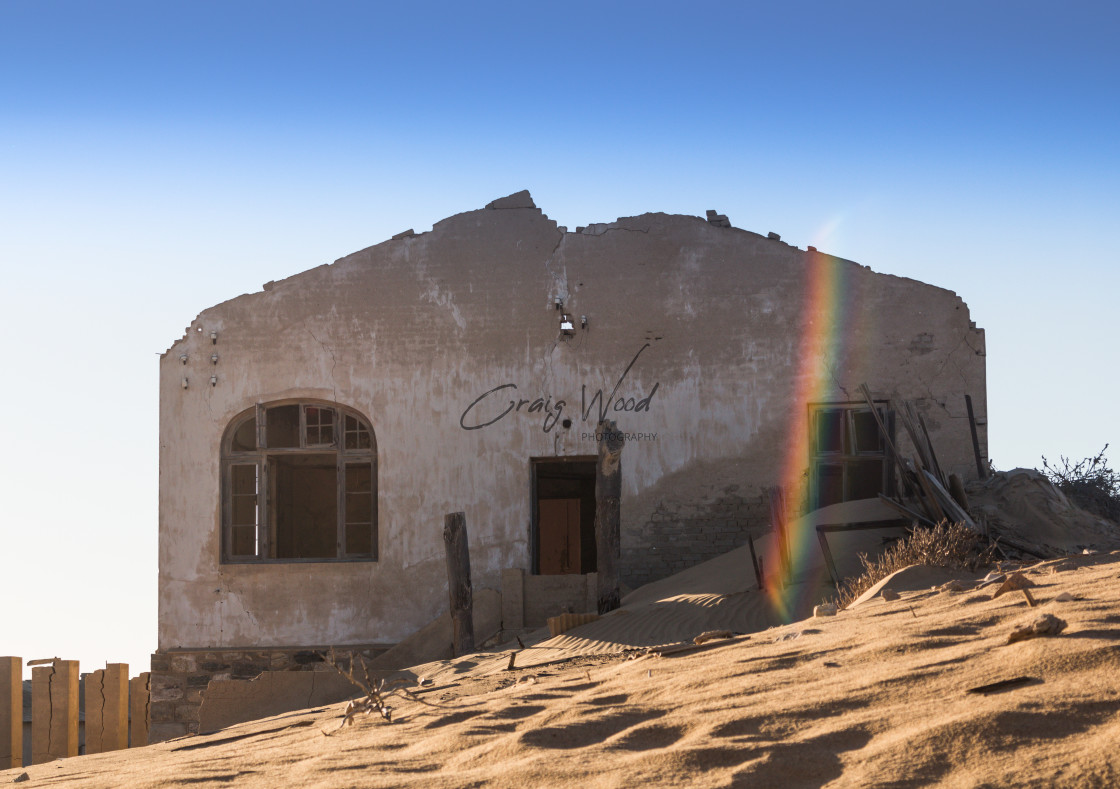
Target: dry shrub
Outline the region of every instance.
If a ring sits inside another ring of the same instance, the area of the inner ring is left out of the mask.
[[[1044,455],[1042,473],[1075,505],[1091,513],[1120,524],[1120,474],[1109,467],[1104,455],[1109,445],[1105,444],[1104,448],[1095,456],[1074,463],[1062,455],[1059,462],[1051,466]]]
[[[950,524],[944,521],[929,529],[915,528],[908,537],[899,541],[875,558],[870,558],[864,553],[858,555],[864,569],[860,575],[841,580],[834,601],[840,609],[845,607],[879,581],[895,571],[911,565],[923,565],[973,571],[992,563],[992,549],[982,537],[961,523]]]

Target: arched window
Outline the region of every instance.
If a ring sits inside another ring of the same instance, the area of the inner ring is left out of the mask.
[[[261,404],[232,420],[222,442],[222,561],[231,562],[377,560],[377,477],[375,436],[367,419],[351,409],[336,404],[304,401]]]

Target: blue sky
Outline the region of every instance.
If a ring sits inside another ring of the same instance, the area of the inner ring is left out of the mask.
[[[1120,290],[1120,6],[1111,3],[959,2],[610,3],[104,2],[0,1],[0,331],[7,340],[1,401],[10,442],[0,466],[0,595],[19,602],[0,643],[3,655],[79,657],[86,671],[116,659],[144,668],[155,643],[157,496],[157,358],[201,309],[289,275],[526,187],[549,216],[570,227],[651,211],[696,214],[715,207],[739,226],[956,290],[987,332],[991,455],[998,467],[1037,466],[1042,455],[1083,457],[1120,438],[1116,295]]]

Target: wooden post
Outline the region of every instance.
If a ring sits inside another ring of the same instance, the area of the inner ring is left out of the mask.
[[[759,590],[763,590],[763,579],[761,565],[761,559],[757,556],[752,534],[751,536],[748,532],[748,542],[752,564]]]
[[[464,512],[446,514],[443,535],[445,544],[453,642],[453,655],[458,656],[475,651],[472,614],[473,610],[473,596],[470,573],[468,541]]]
[[[128,749],[129,701],[129,665],[122,663],[106,663],[103,685],[104,690],[102,716],[103,728],[101,738],[101,748],[103,752]]]
[[[128,748],[128,664],[107,663],[105,669],[97,670],[86,675],[84,692],[85,710],[85,754],[92,754]]]
[[[54,659],[49,666],[34,666],[32,674],[32,764],[41,764],[61,758],[78,755],[79,661]]]
[[[966,394],[965,399],[975,460],[979,479],[982,480],[986,479],[987,473],[981,455],[976,423],[971,396]]]
[[[597,427],[598,453],[595,488],[596,506],[595,527],[597,558],[597,606],[599,614],[605,614],[620,607],[620,588],[618,570],[620,558],[621,455],[625,438],[613,420],[600,421]]]
[[[22,684],[22,658],[13,656],[0,657],[0,770],[23,766],[23,707]]]
[[[144,672],[129,681],[130,736],[129,747],[138,747],[147,745],[149,741],[150,719],[150,672]]]
[[[102,746],[102,737],[104,733],[104,722],[103,718],[105,702],[104,687],[106,673],[104,669],[99,669],[86,674],[84,680],[84,745],[86,754],[100,753],[104,750]]]
[[[778,575],[778,583],[783,586],[790,583],[792,573],[790,553],[785,517],[784,495],[781,487],[777,486],[768,489],[768,493],[772,523],[777,542],[779,566]]]

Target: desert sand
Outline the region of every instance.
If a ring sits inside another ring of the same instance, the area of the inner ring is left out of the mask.
[[[918,566],[899,571],[840,614],[766,628],[768,596],[719,571],[719,560],[631,594],[623,609],[551,639],[542,633],[534,643],[422,666],[405,673],[424,702],[393,695],[392,722],[366,715],[341,728],[344,704],[291,713],[125,752],[84,756],[0,773],[1,784],[27,773],[26,785],[101,787],[224,786],[264,787],[663,786],[1114,786],[1120,784],[1120,551],[1040,562],[1023,568],[1035,606],[1019,591],[992,598],[999,582],[983,584],[981,575]],[[641,642],[685,642],[713,625],[756,631],[706,642],[692,651],[643,646]],[[1048,613],[1067,623],[1059,634],[1008,643],[1010,633]],[[1011,685],[982,692],[973,689],[1005,681]]]

